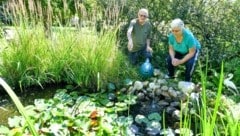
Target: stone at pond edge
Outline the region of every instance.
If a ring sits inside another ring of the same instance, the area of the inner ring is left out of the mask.
[[[111,101],[115,101],[117,99],[115,94],[113,93],[109,93],[108,95],[108,99]]]
[[[130,127],[130,130],[135,134],[139,133],[139,129],[136,125],[132,124]]]

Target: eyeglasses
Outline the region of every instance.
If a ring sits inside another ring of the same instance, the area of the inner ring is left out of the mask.
[[[139,16],[142,17],[146,18],[148,16],[140,14]]]
[[[180,31],[181,30],[172,30],[172,32],[176,32],[176,33]]]

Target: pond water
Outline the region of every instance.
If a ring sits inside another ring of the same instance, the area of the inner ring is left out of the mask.
[[[40,88],[31,88],[27,89],[25,93],[17,94],[17,95],[20,99],[20,100],[24,106],[30,105],[33,104],[35,99],[41,99],[39,98],[47,99],[52,98],[56,92],[56,90],[62,88],[62,86],[49,86],[44,89],[44,90]],[[7,94],[1,93],[4,91],[2,90],[1,89],[0,100],[0,125],[3,125],[8,126],[8,119],[9,117],[13,117],[15,115],[19,115],[19,113],[16,107],[13,102]],[[17,90],[16,92],[18,92]]]

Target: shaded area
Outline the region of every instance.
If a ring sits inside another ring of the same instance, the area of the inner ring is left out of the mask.
[[[18,95],[20,100],[24,106],[31,105],[32,105],[35,99],[40,99],[40,98],[44,99],[48,99],[53,97],[56,92],[56,90],[63,87],[62,85],[57,85],[59,86],[49,86],[43,90],[42,90],[39,88],[28,88],[25,93],[20,94],[16,94]],[[9,117],[13,117],[15,115],[20,115],[16,107],[13,102],[7,94],[4,94],[2,90],[1,89],[0,102],[0,125],[3,125],[8,126],[8,119]]]

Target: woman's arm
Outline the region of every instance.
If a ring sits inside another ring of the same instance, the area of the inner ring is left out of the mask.
[[[170,54],[172,61],[175,57],[175,51],[173,49],[172,45],[169,45],[169,56]]]
[[[182,64],[184,63],[194,56],[196,50],[194,46],[193,48],[191,48],[190,47],[189,52],[186,56],[185,54],[185,57],[180,60],[179,63]]]

